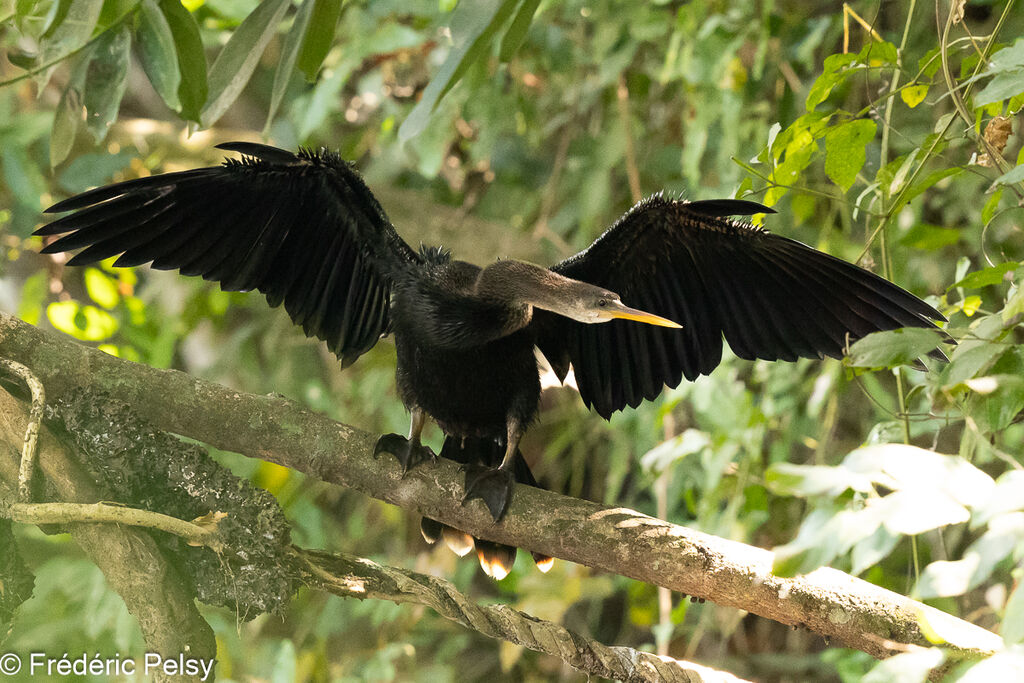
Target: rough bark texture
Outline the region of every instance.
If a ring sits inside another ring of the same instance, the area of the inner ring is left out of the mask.
[[[245,394],[173,371],[162,371],[120,360],[0,314],[0,356],[21,362],[39,376],[53,401],[78,386],[91,386],[111,393],[129,404],[160,429],[184,435],[224,449],[271,461],[356,490],[463,529],[474,535],[591,566],[748,611],[786,624],[799,625],[881,658],[900,652],[899,644],[929,646],[919,622],[923,619],[944,638],[953,656],[978,657],[996,651],[1003,643],[997,635],[927,606],[835,570],[823,568],[802,577],[783,579],[771,574],[771,552],[697,532],[624,508],[612,508],[524,486],[517,486],[505,521],[495,525],[479,501],[462,506],[463,478],[456,464],[444,460],[414,469],[403,479],[393,458],[373,459],[371,450],[377,436],[331,420],[281,398]]]
[[[68,524],[66,530],[104,574],[111,588],[119,594],[139,624],[148,649],[169,658],[183,654],[195,658],[212,659],[217,654],[213,631],[197,611],[191,589],[160,551],[146,531],[109,525],[83,524]],[[103,499],[102,494],[75,462],[66,457],[64,450],[52,434],[44,428],[39,433],[38,464],[46,480],[47,498],[73,502],[93,502]],[[28,417],[25,406],[5,392],[0,391],[0,442],[20,450]],[[13,498],[18,476],[18,463],[11,457],[0,457],[0,478]],[[199,680],[199,677],[161,677],[157,680]],[[45,374],[34,371],[45,384]]]

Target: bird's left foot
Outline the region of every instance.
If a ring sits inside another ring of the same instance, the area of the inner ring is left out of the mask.
[[[465,492],[462,503],[476,498],[484,502],[496,522],[501,520],[505,513],[510,501],[515,479],[512,472],[501,468],[492,468],[475,465],[466,465]]]
[[[437,455],[429,448],[421,444],[415,443],[408,439],[397,434],[389,434],[379,437],[374,449],[374,458],[381,453],[388,453],[394,456],[402,466],[403,476],[410,469],[426,460],[436,462]]]

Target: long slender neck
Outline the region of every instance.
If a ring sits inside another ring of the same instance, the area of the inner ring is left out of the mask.
[[[567,304],[566,296],[579,282],[532,264],[513,260],[502,260],[488,266],[482,270],[475,283],[475,293],[479,296],[519,306],[535,307],[564,314]]]

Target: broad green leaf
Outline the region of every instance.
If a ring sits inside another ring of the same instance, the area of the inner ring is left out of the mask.
[[[182,108],[178,90],[181,84],[181,72],[173,34],[169,23],[155,0],[143,0],[140,6],[137,36],[140,60],[149,80],[168,107],[177,112]]]
[[[901,100],[912,109],[919,105],[926,97],[929,89],[928,85],[917,84],[919,85],[907,86],[900,91]]]
[[[957,243],[960,238],[960,230],[922,223],[918,223],[913,226],[900,238],[899,243],[904,246],[931,251],[938,250]]]
[[[844,361],[848,366],[866,368],[895,367],[914,362],[938,346],[943,337],[940,330],[928,328],[903,328],[873,333],[857,341],[851,346],[849,355]]]
[[[263,0],[257,8],[237,27],[211,67],[209,74],[210,98],[200,113],[200,122],[205,127],[211,126],[222,116],[241,93],[253,73],[266,46],[276,33],[278,25],[290,4],[290,0]]]
[[[523,0],[511,24],[503,36],[499,51],[499,59],[503,62],[509,62],[515,55],[526,36],[541,0]]]
[[[88,64],[91,58],[92,50],[88,49],[76,56],[73,64],[71,75],[55,111],[50,139],[49,155],[51,167],[55,167],[67,158],[83,120],[84,97],[83,92]]]
[[[948,455],[901,443],[888,443],[858,448],[847,455],[842,462],[842,467],[871,478],[876,483],[886,488],[898,491],[922,488],[943,493],[962,505],[969,506],[980,505],[990,496],[995,486],[991,477],[959,456]]]
[[[111,30],[96,42],[88,68],[85,87],[86,126],[97,145],[105,138],[108,130],[115,120],[127,85],[127,76],[130,59],[131,35],[127,26],[123,24],[118,28]]]
[[[768,468],[765,474],[765,482],[770,490],[777,495],[788,495],[806,497],[811,496],[824,495],[835,498],[848,489],[861,492],[872,491],[871,479],[842,467],[800,465],[788,463],[775,463]]]
[[[970,273],[947,288],[947,292],[957,288],[975,289],[998,284],[1004,281],[1006,274],[1011,272],[1022,265],[1018,261],[1008,261],[1001,264]]]
[[[103,0],[61,0],[55,23],[49,26],[40,40],[37,64],[44,64],[70,54],[85,45],[91,36],[99,18],[104,3]],[[52,66],[35,75],[34,80],[40,90],[46,85],[56,66]]]
[[[1017,69],[999,73],[973,98],[975,107],[980,107],[1005,100],[1016,96],[1024,92],[1024,69]]]
[[[972,512],[971,527],[976,528],[1003,514],[1017,511],[1024,510],[1024,470],[1010,470],[999,477],[991,494],[983,504]]]
[[[877,506],[885,527],[894,533],[906,535],[917,535],[944,526],[967,522],[970,517],[968,510],[951,496],[942,491],[922,486],[918,486],[894,492],[872,503]]]
[[[264,127],[264,135],[268,133],[278,108],[291,80],[297,58],[312,17],[314,5],[313,0],[307,0],[300,7],[294,18],[293,23],[285,39],[275,72],[267,118]]]
[[[342,8],[342,0],[305,0],[304,4],[313,2],[312,15],[297,60],[297,67],[305,76],[308,82],[315,82],[320,68],[331,47]]]
[[[457,82],[466,69],[489,48],[495,33],[505,22],[518,4],[517,0],[503,0],[500,4],[487,0],[462,0],[456,7],[451,19],[451,28],[454,44],[445,61],[424,90],[421,98],[399,129],[399,140],[405,142],[422,132],[441,99]]]
[[[928,680],[930,672],[945,661],[945,653],[941,648],[933,647],[927,649],[921,648],[895,655],[877,664],[861,679],[861,683],[924,683]]]
[[[198,25],[190,12],[177,0],[160,0],[160,7],[173,35],[181,78],[177,96],[181,105],[180,114],[185,119],[199,123],[201,109],[206,104],[208,91],[207,63]]]
[[[884,526],[879,526],[871,535],[856,543],[851,551],[852,574],[858,575],[877,564],[891,553],[902,539],[901,535],[892,532]]]
[[[81,154],[63,168],[57,178],[57,182],[60,188],[69,194],[75,194],[103,184],[109,181],[114,174],[128,166],[138,155],[138,151],[134,147],[122,148],[117,154],[109,154],[107,151]]]
[[[992,183],[995,185],[1009,185],[1015,183],[1024,182],[1024,164],[1021,164],[1000,176]],[[1022,79],[1024,79],[1024,73],[1022,73]]]
[[[874,138],[877,127],[874,121],[867,119],[859,119],[839,124],[829,129],[825,136],[826,155],[825,170],[827,175],[846,192],[850,189],[866,160],[866,147]]]
[[[815,110],[817,106],[825,100],[836,86],[843,82],[847,75],[840,70],[857,62],[857,55],[851,54],[833,54],[826,57],[824,63],[824,71],[815,81],[812,85],[805,100],[805,108],[810,112]]]
[[[995,213],[998,208],[1004,192],[1004,188],[1000,187],[992,192],[985,204],[981,214],[981,220],[983,224],[988,224],[992,219]],[[1024,168],[1024,164],[1022,166],[1018,168]],[[1020,180],[1024,180],[1023,176]]]

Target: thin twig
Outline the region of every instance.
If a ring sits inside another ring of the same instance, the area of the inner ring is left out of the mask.
[[[173,534],[182,538],[193,545],[204,545],[218,552],[223,546],[218,539],[215,526],[202,526],[157,512],[105,503],[80,503],[52,502],[48,503],[13,503],[5,510],[0,510],[0,517],[5,516],[16,522],[34,524],[105,523],[110,523],[149,528]]]
[[[39,429],[45,406],[45,391],[41,382],[25,365],[9,359],[0,359],[0,366],[8,369],[22,379],[28,387],[32,396],[30,416],[25,432],[19,469],[18,488],[19,499],[23,502],[31,501],[32,479],[35,468]]]
[[[618,76],[618,80],[616,92],[619,115],[622,121],[625,140],[625,156],[627,176],[630,189],[632,202],[637,204],[642,198],[642,191],[639,174],[635,142],[631,130],[629,104],[629,92],[624,73],[620,72]]]

